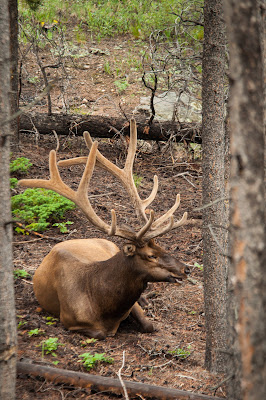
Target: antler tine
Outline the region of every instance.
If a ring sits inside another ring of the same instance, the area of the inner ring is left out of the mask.
[[[83,165],[87,163],[87,156],[81,156],[83,157],[79,157],[63,160],[58,161],[57,165],[59,166],[66,167],[74,165]]]
[[[133,170],[133,166],[135,158],[136,151],[137,145],[137,132],[136,121],[133,119],[131,119],[130,122],[130,139],[128,148],[128,152],[124,168],[124,171],[131,174]]]
[[[153,225],[153,229],[157,228],[160,226],[171,217],[179,206],[180,202],[180,194],[177,194],[176,196],[176,200],[174,205],[173,205],[171,209],[170,209],[164,214],[155,221]]]
[[[136,240],[140,241],[144,236],[145,234],[150,228],[153,222],[154,218],[154,212],[152,209],[150,212],[150,217],[146,224],[144,225],[136,235]]]
[[[51,150],[49,156],[49,164],[50,178],[49,180],[41,179],[23,179],[19,181],[20,186],[28,187],[43,188],[56,191],[58,193],[71,200],[75,197],[75,192],[64,183],[61,178],[57,167],[56,160],[56,154],[55,150]]]
[[[164,227],[160,227],[154,230],[152,229],[144,236],[145,241],[149,241],[149,240],[163,235],[170,231],[174,230],[179,227],[185,224],[187,220],[187,216],[188,216],[187,212],[185,212],[182,217],[179,221],[174,222],[174,218],[172,215],[168,224]]]

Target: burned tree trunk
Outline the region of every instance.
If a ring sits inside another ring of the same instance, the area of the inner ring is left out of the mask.
[[[54,129],[58,135],[67,135],[71,132],[79,136],[86,130],[90,132],[91,136],[96,137],[113,137],[116,133],[121,131],[124,135],[129,135],[129,121],[123,118],[118,118],[99,116],[87,116],[68,114],[53,114],[49,116],[43,113],[29,114],[22,114],[20,118],[20,127],[22,131],[31,131],[36,132],[36,130],[41,134],[51,133]],[[163,121],[162,122],[154,121],[152,125],[148,127],[148,122],[143,119],[137,119],[138,133],[138,138],[146,140],[166,141],[171,137],[175,136],[177,141],[188,140],[186,141],[201,142],[200,134],[201,130],[200,124],[182,123]]]

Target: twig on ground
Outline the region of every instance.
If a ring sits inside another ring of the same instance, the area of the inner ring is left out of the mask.
[[[26,241],[13,241],[12,244],[14,245],[23,244],[36,242],[44,239],[42,238],[37,238],[35,239],[34,239]]]
[[[196,185],[195,185],[184,175],[182,175],[182,179],[183,178],[192,186],[197,189],[198,189]]]
[[[28,284],[33,285],[33,282],[25,280],[26,279],[20,279],[23,281]]]
[[[27,229],[24,225],[18,222],[16,222],[14,223],[23,229],[30,234],[32,234],[39,237],[41,241],[41,239],[47,239],[56,241],[61,242],[62,240],[61,238],[57,238],[48,236],[38,233],[38,232]],[[19,243],[17,242],[13,242],[13,244]],[[27,242],[29,241],[26,241],[23,243]]]
[[[233,373],[229,375],[226,378],[221,381],[215,386],[209,389],[211,389],[211,390],[216,392],[218,388],[219,388],[225,383],[231,379],[232,379],[234,375]]]
[[[128,400],[129,400],[129,399],[126,387],[123,380],[121,375],[122,371],[123,367],[124,369],[125,363],[125,349],[123,352],[122,365],[118,372],[118,374],[117,374],[122,387],[124,392],[125,399]]]

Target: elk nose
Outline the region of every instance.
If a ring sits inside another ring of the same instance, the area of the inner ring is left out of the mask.
[[[186,275],[190,274],[190,268],[189,267],[185,267],[184,272]]]

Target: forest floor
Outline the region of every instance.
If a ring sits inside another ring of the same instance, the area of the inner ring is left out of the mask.
[[[15,279],[15,288],[18,325],[18,360],[30,360],[34,363],[75,371],[86,372],[79,356],[84,353],[103,353],[113,359],[113,363],[98,363],[89,373],[116,378],[125,353],[125,364],[121,374],[123,379],[221,397],[225,397],[225,387],[215,388],[224,377],[220,375],[213,375],[204,369],[205,338],[204,317],[201,228],[196,226],[186,226],[164,236],[157,242],[171,253],[190,266],[191,278],[181,286],[163,283],[150,283],[145,293],[150,303],[144,309],[157,330],[150,334],[140,332],[136,323],[130,317],[122,323],[116,335],[105,340],[88,343],[82,334],[67,331],[58,320],[51,320],[51,316],[39,306],[33,291],[32,279]],[[176,213],[178,219],[184,211],[188,211],[189,218],[201,218],[200,212],[195,209],[201,205],[201,160],[195,160],[193,154],[182,147],[171,152],[171,146],[163,151],[157,144],[152,144],[152,152],[138,151],[134,167],[135,174],[142,178],[139,190],[142,197],[147,196],[152,189],[153,175],[159,175],[159,190],[153,206],[156,214],[162,214],[173,205],[177,193],[181,193],[181,204]],[[123,94],[117,92],[113,78],[104,72],[103,55],[94,52],[81,59],[86,69],[70,69],[71,87],[68,94],[78,108],[94,107],[91,113],[101,115],[119,115],[123,104],[123,111],[130,117],[141,96],[147,94],[134,72],[127,78],[131,83]],[[73,222],[67,234],[61,234],[56,226],[49,228],[42,238],[33,234],[23,235],[14,234],[14,269],[24,269],[32,276],[44,257],[57,242],[77,238],[105,237],[88,223],[82,212],[76,209],[67,213],[66,219]],[[136,223],[126,195],[118,183],[101,169],[96,168],[93,176],[90,193],[96,195],[92,201],[97,214],[108,221],[111,208],[116,208],[120,221],[135,227]],[[75,388],[68,385],[56,385],[45,380],[20,374],[17,381],[17,399],[112,399],[118,397],[109,393],[93,393],[88,389]],[[12,149],[12,159],[23,156],[29,158],[33,165],[27,177],[49,178],[48,153],[57,146],[54,135],[40,135],[29,133],[20,135],[20,147]],[[58,157],[62,159],[87,154],[87,150],[82,138],[71,135],[59,138]],[[100,151],[112,161],[123,167],[126,153],[117,140],[101,139],[99,145]],[[113,39],[104,41],[98,46],[108,50],[111,55],[121,62],[133,48],[127,39]],[[61,172],[64,181],[72,188],[76,188],[82,174],[82,167],[76,166]],[[42,353],[42,343],[49,338],[58,338],[59,345],[54,355]],[[28,81],[23,84],[22,97],[29,100],[34,96],[35,87]],[[28,56],[25,66],[32,76],[38,75],[38,68],[32,62],[34,57]],[[42,334],[30,336],[29,331],[38,328]],[[46,104],[44,99],[37,107],[45,111]],[[54,105],[59,95],[55,89],[53,96]],[[63,111],[57,103],[54,112]],[[123,240],[113,239],[121,247]],[[134,52],[136,58],[139,51],[136,45]],[[12,195],[22,190],[14,189]],[[143,399],[140,393],[136,398]]]

